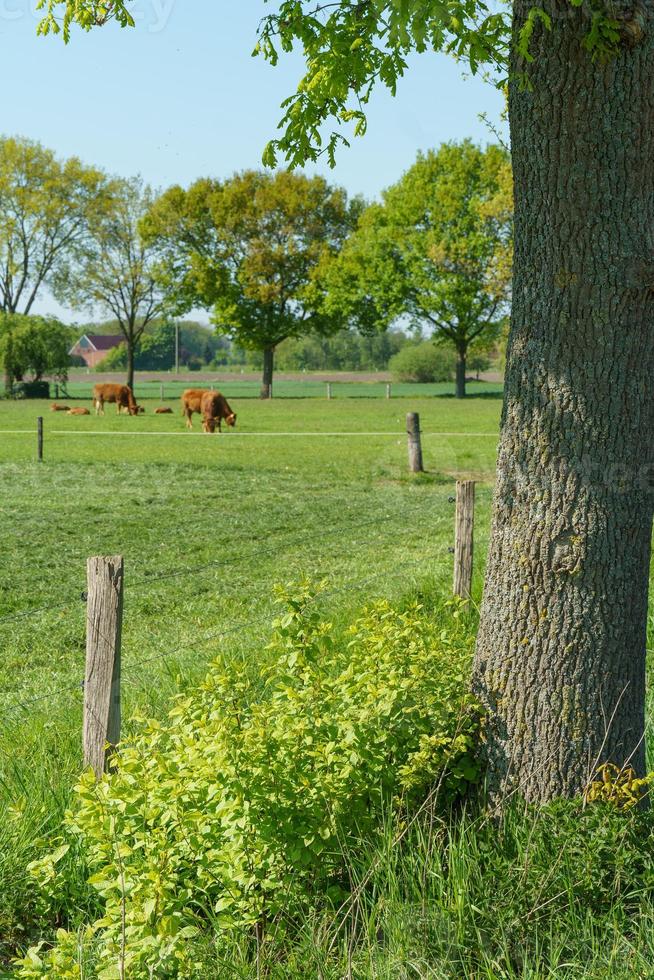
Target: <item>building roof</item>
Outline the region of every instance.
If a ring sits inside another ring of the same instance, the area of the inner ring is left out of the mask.
[[[89,348],[96,351],[108,351],[113,349],[125,341],[124,335],[93,335],[83,334],[71,349],[71,353],[77,348],[87,349]]]
[[[109,350],[114,348],[124,341],[125,339],[122,334],[118,335],[106,335],[102,336],[90,335],[86,335],[89,340],[97,350]]]

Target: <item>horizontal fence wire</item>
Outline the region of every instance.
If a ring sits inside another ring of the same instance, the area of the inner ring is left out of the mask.
[[[274,553],[278,548],[278,541],[275,545],[239,553],[226,559],[216,559],[194,565],[150,575],[145,575],[129,585],[135,589],[169,579],[177,579],[204,571],[234,565],[246,559]],[[343,533],[373,526],[386,526],[390,522],[397,519],[397,513],[352,524],[344,524],[340,521],[332,525],[323,525],[318,529],[313,529],[288,543],[296,546],[311,541],[321,540],[333,533]],[[84,590],[77,590],[75,597],[71,596],[55,604],[49,603],[0,617],[0,625],[37,615],[44,611],[60,612],[84,598]],[[412,519],[418,516],[425,516],[423,507],[410,510],[404,509],[401,516]],[[266,533],[266,537],[288,531],[288,528],[278,528]],[[446,519],[440,516],[436,523],[441,523]]]
[[[454,386],[452,382],[405,382],[385,379],[357,380],[336,380],[311,378],[306,380],[273,380],[273,400],[317,398],[327,399],[329,385],[332,399],[355,398],[388,398],[387,389],[390,384],[390,398],[443,396],[454,397]],[[135,398],[145,400],[162,400],[161,390],[163,385],[163,401],[178,400],[185,389],[192,388],[210,390],[220,390],[227,398],[260,399],[261,380],[243,380],[236,378],[221,378],[197,381],[191,377],[182,381],[173,379],[136,380],[134,387]],[[64,389],[60,384],[58,394],[54,383],[49,384],[51,395],[62,400],[91,400],[94,381],[80,381],[74,380],[67,383]],[[504,390],[501,382],[475,380],[467,381],[468,390],[478,395],[484,394],[495,398]]]
[[[218,638],[223,638],[249,629],[268,620],[272,611],[268,609],[258,616],[199,635],[197,633],[180,641],[174,650],[169,650],[143,659],[134,663],[124,663],[121,669],[121,675],[132,673],[146,665],[178,656],[181,651],[191,649],[195,650]],[[321,600],[352,592],[381,579],[388,581],[406,573],[409,568],[417,568],[431,561],[432,569],[423,568],[424,575],[432,573],[434,564],[450,563],[439,551],[405,562],[396,564],[391,572],[386,569],[358,579],[349,580],[344,586],[318,591],[311,601],[315,602]],[[84,688],[83,680],[60,687],[45,694],[25,700],[17,700],[12,703],[2,705],[1,712],[15,712],[26,711],[37,704],[58,699],[63,695],[79,694]]]
[[[403,438],[407,435],[404,429],[383,430],[307,431],[283,431],[273,430],[251,431],[239,431],[232,429],[221,434],[232,442],[247,438]],[[135,431],[68,429],[52,429],[46,426],[44,432],[46,436],[120,438],[152,437],[157,438],[173,437],[178,438],[204,438],[209,434],[198,430],[191,431],[157,430]],[[498,432],[421,430],[421,438],[488,438],[499,439]],[[37,435],[37,428],[0,430],[0,435]]]

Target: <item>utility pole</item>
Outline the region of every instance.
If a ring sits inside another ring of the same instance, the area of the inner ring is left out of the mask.
[[[175,375],[177,376],[179,373],[179,321],[175,320]]]

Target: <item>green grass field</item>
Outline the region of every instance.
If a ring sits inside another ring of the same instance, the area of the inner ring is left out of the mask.
[[[95,554],[123,554],[126,564],[123,664],[124,733],[130,735],[135,712],[163,719],[172,694],[193,687],[218,653],[233,659],[255,679],[266,664],[275,583],[328,579],[319,608],[337,627],[347,625],[371,597],[419,597],[428,605],[451,590],[454,480],[461,475],[477,479],[475,597],[481,594],[500,406],[498,398],[322,399],[260,401],[229,397],[238,417],[237,429],[219,434],[186,433],[181,414],[139,416],[72,417],[50,413],[48,403],[0,403],[1,548],[0,572],[0,974],[16,950],[61,923],[44,920],[26,865],[53,847],[81,765],[81,711],[85,637],[85,560]],[[555,814],[543,823],[508,822],[500,828],[475,820],[448,828],[416,825],[399,850],[393,843],[397,828],[357,858],[351,873],[372,876],[370,902],[361,908],[355,956],[344,932],[326,947],[320,923],[307,923],[305,942],[272,957],[267,975],[277,977],[437,978],[441,980],[653,977],[651,931],[654,916],[643,891],[648,865],[637,844],[620,837],[615,876],[600,834],[587,849],[577,824],[561,839],[568,816]],[[220,948],[212,942],[198,953],[198,976],[258,977],[248,944],[232,947],[218,974]],[[407,474],[406,412],[420,412],[426,473]],[[85,911],[73,882],[66,916],[84,922]],[[36,462],[36,417],[44,416],[44,462]]]
[[[400,596],[422,588],[450,589],[452,570],[453,507],[449,501],[456,475],[478,476],[477,539],[477,591],[481,582],[500,401],[474,398],[462,405],[449,398],[262,402],[234,399],[237,429],[213,435],[186,431],[175,401],[173,416],[117,417],[111,405],[105,417],[69,417],[40,402],[0,402],[0,469],[3,548],[0,557],[0,812],[0,955],[18,941],[28,889],[24,868],[59,821],[80,766],[81,705],[85,639],[85,561],[92,554],[123,554],[126,564],[123,664],[124,718],[136,711],[164,715],[170,694],[197,681],[219,651],[241,659],[246,670],[259,670],[273,612],[272,591],[275,582],[294,582],[305,576],[330,582],[321,603],[331,620],[345,622],[372,596]],[[426,473],[412,478],[407,471],[406,411],[420,412]],[[36,463],[36,417],[44,417],[44,463]],[[7,814],[20,807],[20,830]]]

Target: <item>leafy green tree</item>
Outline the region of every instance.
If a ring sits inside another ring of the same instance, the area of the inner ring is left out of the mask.
[[[533,3],[529,0],[492,8],[483,1],[442,3],[426,0],[360,2],[345,0],[317,6],[310,0],[283,0],[262,26],[259,48],[271,60],[299,45],[307,67],[297,92],[286,101],[281,135],[265,155],[271,164],[280,153],[296,165],[336,147],[341,131],[324,136],[328,120],[364,132],[366,104],[376,83],[395,90],[412,51],[451,51],[475,71],[481,64],[507,78],[515,198],[515,225],[512,317],[492,529],[473,683],[487,716],[484,747],[491,797],[500,802],[516,792],[534,801],[583,792],[595,767],[607,762],[644,772],[644,705],[648,591],[654,499],[651,463],[654,402],[650,394],[654,365],[651,239],[654,225],[654,3]]]
[[[61,381],[66,380],[69,362],[68,352],[73,342],[73,332],[56,318],[28,315],[0,313],[0,362],[3,367],[5,379],[5,389],[10,395],[14,381],[23,381],[28,375],[32,381],[39,381],[46,375],[50,375]]]
[[[263,353],[262,397],[270,397],[275,348],[287,338],[313,333],[325,336],[340,328],[342,322],[324,312],[318,274],[325,257],[338,251],[360,212],[359,201],[348,203],[344,190],[332,187],[322,178],[281,171],[272,175],[248,170],[223,182],[208,179],[198,181],[187,190],[174,186],[152,205],[141,226],[147,242],[158,251],[163,271],[162,282],[176,294],[178,313],[200,306],[212,309],[212,319],[219,333],[229,336],[238,346]]]
[[[456,397],[465,397],[466,361],[470,345],[484,337],[489,342],[498,336],[507,313],[511,270],[511,172],[507,153],[495,145],[483,150],[468,142],[447,145],[421,156],[394,186],[384,192],[382,203],[370,206],[362,215],[357,228],[328,272],[327,309],[367,328],[383,327],[405,315],[421,328],[424,324],[434,331],[436,338],[452,343],[456,352]]]
[[[152,247],[142,241],[138,230],[140,221],[152,203],[152,193],[138,178],[116,182],[110,211],[94,224],[80,261],[64,268],[53,279],[53,290],[58,299],[76,309],[98,309],[113,316],[124,338],[127,352],[127,386],[133,387],[136,353],[147,325],[162,314],[167,307],[166,294],[155,275],[156,256]]]
[[[92,227],[110,208],[112,183],[100,170],[85,166],[76,158],[61,161],[49,150],[37,143],[24,139],[0,137],[0,312],[29,314],[41,288],[77,258],[89,240]]]

